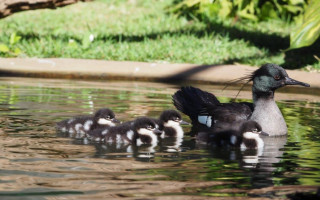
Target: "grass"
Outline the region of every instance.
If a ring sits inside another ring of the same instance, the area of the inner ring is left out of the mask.
[[[0,56],[37,57],[55,57],[99,59],[126,61],[166,62],[173,63],[184,63],[207,64],[240,63],[252,65],[260,65],[267,62],[282,64],[295,68],[302,67],[312,70],[320,69],[320,65],[311,52],[286,53],[281,51],[289,46],[289,33],[293,26],[281,21],[273,21],[257,23],[250,23],[238,22],[234,24],[230,21],[221,22],[211,21],[206,24],[195,20],[189,21],[184,18],[180,18],[165,12],[166,8],[171,4],[172,0],[97,0],[89,3],[79,3],[54,10],[45,9],[18,13],[0,20],[0,42],[10,48],[9,52],[0,52]],[[22,38],[15,42],[9,41],[14,32]],[[91,42],[90,38],[95,37]]]

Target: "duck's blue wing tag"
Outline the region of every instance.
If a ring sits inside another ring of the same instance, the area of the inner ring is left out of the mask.
[[[201,124],[205,125],[210,128],[212,125],[212,116],[200,115],[198,117],[198,122]]]

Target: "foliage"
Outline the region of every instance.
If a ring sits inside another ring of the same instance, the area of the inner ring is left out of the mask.
[[[291,20],[298,16],[303,12],[303,7],[306,0],[244,0],[182,0],[172,7],[171,11],[180,15],[188,15],[200,19],[204,17],[209,19],[217,17],[220,19],[233,18],[237,19],[238,18],[250,20],[255,21],[261,21],[271,19],[282,19]]]
[[[22,36],[17,35],[16,32],[13,32],[10,36],[8,44],[0,43],[0,55],[3,54],[8,56],[12,55],[16,56],[20,54],[21,52],[21,51],[17,46],[16,48],[16,44],[20,41],[21,37]]]
[[[301,48],[302,47],[309,46],[312,44],[319,38],[320,34],[320,1],[318,0],[312,0],[305,10],[305,12],[303,16],[303,23],[297,27],[294,31],[291,32],[290,37],[290,45],[289,49]]]
[[[172,5],[172,0],[138,0],[134,1],[122,0],[100,0],[87,3],[79,3],[69,6],[52,10],[45,9],[18,13],[0,20],[0,42],[13,52],[16,47],[23,51],[18,55],[11,53],[0,53],[4,57],[11,57],[22,56],[43,58],[56,57],[115,60],[120,61],[128,60],[133,61],[156,62],[207,64],[241,63],[257,66],[267,62],[285,64],[285,52],[281,51],[289,46],[289,35],[293,25],[280,20],[272,20],[255,22],[248,20],[240,20],[233,24],[231,20],[216,21],[212,20],[207,24],[199,20],[188,21],[184,16],[178,18],[174,15],[165,13],[166,8]],[[289,57],[296,60],[290,60],[290,64],[296,62],[298,58],[302,63],[296,64],[299,68],[308,66],[301,58],[305,58],[305,53]],[[14,33],[22,38],[10,47],[10,36]],[[320,69],[320,65],[308,63],[314,69]]]

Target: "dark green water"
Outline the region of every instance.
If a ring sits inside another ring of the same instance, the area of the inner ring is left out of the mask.
[[[211,148],[197,143],[188,134],[191,126],[184,126],[186,134],[182,142],[166,140],[152,150],[147,147],[136,148],[129,146],[98,144],[87,144],[81,140],[61,136],[55,132],[55,122],[80,114],[90,114],[101,107],[110,107],[122,121],[131,120],[139,116],[158,117],[163,110],[174,108],[170,97],[179,86],[142,82],[91,82],[60,80],[17,78],[0,78],[0,199],[109,199],[126,197],[137,199],[193,199],[205,199],[212,197],[248,199],[253,198],[278,198],[289,199],[294,197],[305,199],[315,194],[320,184],[320,92],[315,90],[307,95],[297,95],[293,92],[276,94],[279,98],[278,104],[285,117],[289,130],[288,137],[264,138],[265,148],[261,153],[235,150]],[[236,91],[221,91],[221,86],[197,86],[219,95],[222,102],[229,102]],[[244,91],[239,100],[251,101],[250,92]],[[182,116],[188,121],[188,117]]]

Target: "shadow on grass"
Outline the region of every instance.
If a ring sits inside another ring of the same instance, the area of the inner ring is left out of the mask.
[[[272,56],[288,48],[290,43],[289,36],[286,37],[280,36],[274,33],[269,34],[258,31],[248,31],[235,26],[226,26],[220,23],[212,22],[207,22],[207,27],[197,30],[192,27],[188,27],[174,31],[170,31],[156,32],[143,35],[128,35],[124,34],[108,35],[98,35],[97,39],[99,40],[117,42],[142,42],[147,39],[154,40],[160,39],[164,35],[170,36],[189,35],[193,35],[199,38],[205,37],[209,35],[215,34],[228,37],[232,40],[243,40],[247,42],[251,45],[259,48],[263,48],[268,50],[267,56]],[[293,69],[300,68],[307,65],[311,65],[319,61],[314,58],[314,54],[320,57],[320,39],[313,46],[285,52],[285,63],[277,63],[288,69]],[[77,38],[67,34],[61,35],[51,35],[50,37],[67,42],[71,37],[78,42],[81,43],[82,38]],[[32,33],[20,33],[21,36],[26,39],[32,39],[36,38],[39,39],[44,36]],[[226,60],[223,64],[231,64],[234,62],[242,62],[250,59],[250,57],[242,57],[244,58]],[[255,56],[256,59],[261,57]]]
[[[154,33],[143,35],[133,36],[121,34],[115,35],[101,36],[103,40],[123,41],[130,42],[139,42],[143,41],[147,38],[153,40],[161,38],[162,35],[167,35],[171,36],[180,35],[193,35],[200,38],[213,34],[218,34],[224,36],[228,36],[232,40],[243,40],[254,46],[261,48],[267,49],[269,53],[267,56],[272,56],[275,54],[285,50],[290,46],[290,40],[289,36],[284,37],[273,33],[269,34],[256,31],[252,31],[244,30],[234,26],[233,27],[222,25],[224,24],[213,22],[207,23],[206,28],[199,30],[195,30],[191,28],[187,28],[176,31],[166,31],[158,33]],[[300,68],[304,66],[314,64],[318,62],[314,55],[320,57],[320,39],[316,43],[309,47],[288,51],[285,52],[285,63],[277,63],[288,69],[295,69]],[[239,62],[250,59],[248,56],[247,58],[230,60],[227,61],[223,64],[232,64],[232,62]]]

